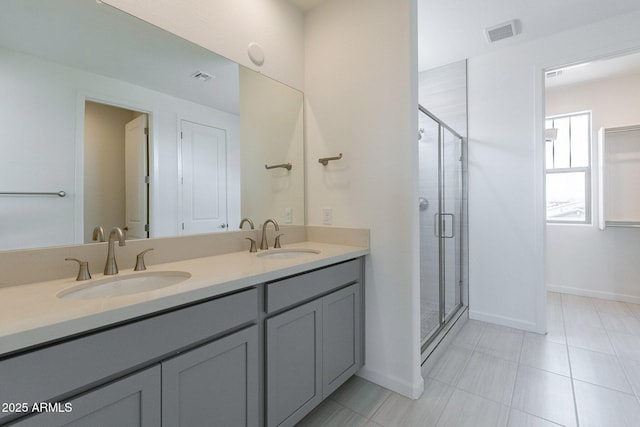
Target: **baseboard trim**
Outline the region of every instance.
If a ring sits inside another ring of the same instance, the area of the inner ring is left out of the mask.
[[[371,370],[365,366],[358,371],[356,375],[371,382],[395,392],[403,395],[413,400],[417,399],[421,396],[424,389],[424,380],[421,376],[419,380],[416,384],[410,384],[395,377],[383,374],[377,371]]]
[[[597,298],[615,301],[627,302],[631,303],[640,304],[640,296],[629,295],[603,291],[590,290],[579,288],[547,284],[547,291],[556,292],[580,296],[583,296]]]
[[[533,332],[537,332],[537,326],[535,322],[525,321],[525,320],[502,316],[481,312],[473,310],[469,310],[469,318],[472,319],[514,328]]]

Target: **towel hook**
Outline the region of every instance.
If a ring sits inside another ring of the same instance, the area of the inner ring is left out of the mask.
[[[269,166],[265,164],[265,169],[270,170],[268,169],[280,168],[284,168],[288,170],[291,170],[292,168],[292,164],[290,163],[285,163],[287,164],[282,164]]]
[[[327,166],[329,161],[338,160],[342,159],[343,155],[341,152],[339,155],[340,156],[322,158],[318,159],[319,163],[320,163],[324,166]]]

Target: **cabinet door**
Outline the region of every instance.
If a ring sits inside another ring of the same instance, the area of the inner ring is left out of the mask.
[[[162,426],[173,427],[205,426],[246,427],[258,425],[258,326],[253,326],[175,357],[162,363]]]
[[[267,427],[292,426],[301,419],[322,400],[321,360],[322,356],[322,300],[319,299],[268,319],[266,323],[266,381],[267,403]]]
[[[360,290],[359,284],[355,284],[323,297],[323,397],[326,398],[358,370],[361,364],[361,335]]]
[[[160,366],[156,366],[129,376],[68,401],[62,402],[55,412],[45,412],[18,422],[14,425],[22,427],[34,427],[38,426],[47,427],[62,426],[85,427],[156,427],[160,425],[161,414],[160,401]]]

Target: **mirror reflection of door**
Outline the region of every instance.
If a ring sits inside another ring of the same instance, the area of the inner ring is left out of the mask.
[[[112,227],[117,226],[124,229],[127,239],[148,238],[147,226],[148,222],[148,185],[145,179],[148,173],[148,124],[148,114],[97,102],[87,101],[85,105],[84,156],[84,243],[93,242],[93,228],[100,225],[107,234]]]
[[[227,220],[226,143],[226,130],[181,119],[181,130],[182,190],[182,215],[181,234],[188,234],[206,233],[226,230],[228,226]]]
[[[126,237],[132,239],[139,239],[148,238],[148,172],[148,131],[147,116],[143,114],[126,124],[125,129],[125,217]]]

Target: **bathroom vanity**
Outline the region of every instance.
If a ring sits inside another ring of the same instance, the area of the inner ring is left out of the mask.
[[[293,426],[364,364],[364,257],[369,249],[323,243],[305,242],[291,246],[309,248],[318,251],[290,257],[262,257],[247,253],[233,253],[154,266],[152,271],[189,271],[192,277],[180,284],[152,291],[109,298],[69,300],[57,297],[77,283],[69,279],[0,289],[0,297],[9,298],[22,287],[27,294],[38,285],[52,296],[50,308],[42,308],[40,314],[15,325],[7,325],[0,338],[4,356],[0,356],[0,410],[0,425],[39,426],[73,425],[94,426],[108,425],[129,426]],[[45,323],[58,316],[54,324]]]

